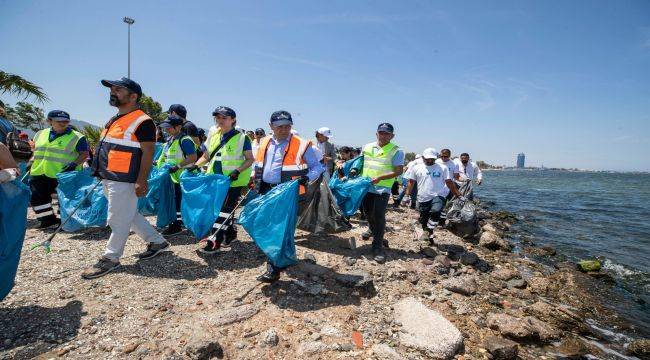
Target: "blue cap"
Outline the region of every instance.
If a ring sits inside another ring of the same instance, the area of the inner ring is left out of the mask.
[[[377,131],[378,132],[384,132],[391,133],[391,135],[394,131],[394,127],[389,123],[382,123],[378,126]]]
[[[169,108],[168,112],[170,115],[173,111],[175,113],[182,118],[186,118],[187,116],[187,111],[185,107],[183,105],[179,104],[172,104]]]
[[[224,106],[219,106],[213,111],[212,115],[215,116],[218,114],[225,116],[229,116],[233,118],[237,117],[236,116],[236,114],[234,110],[228,107]]]
[[[160,123],[160,127],[162,128],[166,128],[183,125],[183,119],[180,117],[176,115],[170,115],[166,120]]]
[[[54,110],[49,112],[47,118],[52,120],[55,121],[70,121],[70,116],[67,112],[60,110]]]
[[[277,111],[272,114],[270,120],[272,124],[272,125],[276,126],[287,125],[292,125],[293,123],[291,115],[289,112],[282,110],[281,111]]]
[[[124,77],[119,80],[101,80],[102,85],[109,87],[116,86],[125,88],[141,96],[142,92],[141,86],[136,82],[128,78]]]

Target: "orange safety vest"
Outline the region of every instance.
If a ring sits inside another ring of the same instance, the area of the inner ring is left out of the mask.
[[[308,166],[303,157],[308,147],[311,147],[311,141],[303,139],[295,135],[290,135],[289,142],[285,149],[282,165],[281,174],[281,182],[286,182],[300,177],[308,173]],[[256,157],[255,176],[256,180],[262,181],[263,171],[265,165],[266,153],[272,136],[267,136],[260,140],[260,145]],[[305,187],[301,185],[299,188],[299,194],[303,195],[306,191]]]
[[[144,122],[152,119],[145,113],[139,109],[122,116],[107,127],[109,128],[103,130],[100,137],[100,142],[97,147],[96,155],[93,167],[97,175],[104,179],[122,182],[135,183],[139,174],[142,154],[140,143],[136,137],[135,133],[139,126]]]

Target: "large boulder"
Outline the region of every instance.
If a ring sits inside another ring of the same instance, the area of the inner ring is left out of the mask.
[[[517,341],[539,341],[543,343],[559,338],[559,332],[551,326],[532,316],[528,316],[519,318],[505,314],[489,313],[487,319],[487,325],[492,329],[497,330],[503,335]]]
[[[453,292],[459,293],[466,296],[471,296],[477,292],[478,286],[476,280],[474,276],[466,276],[462,277],[456,277],[445,280],[440,283],[446,289]]]
[[[479,242],[479,245],[491,250],[495,250],[512,251],[512,244],[495,233],[494,232],[486,231],[481,234]]]
[[[402,325],[400,331],[399,336],[401,344],[407,347],[413,348],[427,353],[428,357],[436,359],[450,359],[462,349],[463,343],[463,337],[460,331],[450,322],[438,312],[427,307],[419,301],[413,298],[407,298],[396,304],[394,308],[395,314],[395,322]]]

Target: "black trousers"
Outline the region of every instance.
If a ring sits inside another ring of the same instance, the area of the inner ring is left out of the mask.
[[[174,183],[175,206],[176,208],[176,220],[177,224],[182,222],[181,210],[181,206],[182,194],[180,183]]]
[[[373,250],[381,250],[383,247],[383,243],[385,231],[386,219],[386,211],[390,195],[387,193],[379,194],[371,193],[367,193],[363,200],[362,205],[368,221],[370,230],[373,236],[372,246]]]
[[[30,177],[30,183],[31,197],[30,202],[38,220],[43,221],[56,218],[55,214],[52,207],[52,194],[56,193],[56,187],[58,186],[58,182],[56,178],[52,178],[42,175]]]
[[[441,214],[444,207],[446,203],[446,197],[438,196],[426,202],[418,203],[418,209],[420,214],[419,218],[419,222],[421,225],[423,230],[427,231],[431,234],[441,218]]]
[[[225,238],[228,237],[235,238],[237,232],[235,227],[234,216],[230,216],[240,198],[243,187],[230,187],[225,199],[218,217],[213,225],[212,234],[217,233],[216,240],[218,243],[222,243]]]

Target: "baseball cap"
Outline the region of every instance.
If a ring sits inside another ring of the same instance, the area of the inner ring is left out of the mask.
[[[229,116],[233,118],[237,117],[236,116],[236,114],[234,110],[228,107],[224,106],[219,106],[213,111],[212,115],[215,116],[218,114],[220,114],[224,116]]]
[[[434,159],[438,158],[439,155],[435,148],[428,148],[424,150],[422,156],[425,159]]]
[[[257,128],[255,131],[256,134],[265,134],[265,130],[262,128]]]
[[[317,129],[317,133],[318,133],[328,138],[328,139],[333,137],[332,132],[329,128],[325,127],[320,127],[322,128]]]
[[[293,123],[291,115],[289,112],[282,110],[281,111],[277,111],[272,114],[270,119],[271,123],[275,126],[288,125],[292,125]]]
[[[168,112],[170,115],[173,111],[174,112],[179,116],[182,118],[186,118],[187,116],[187,111],[185,107],[183,105],[179,104],[172,104],[169,108]]]
[[[389,123],[382,123],[378,126],[377,131],[378,132],[384,132],[391,133],[391,135],[394,131],[394,127]]]
[[[60,110],[54,110],[49,112],[47,118],[52,120],[55,121],[70,121],[70,116],[67,112]]]
[[[160,127],[163,128],[167,128],[182,125],[183,123],[183,119],[176,115],[170,115],[166,120],[160,123]]]
[[[136,82],[123,76],[120,80],[101,80],[102,85],[110,88],[110,87],[114,86],[126,88],[140,96],[142,95],[142,90],[140,85]]]

